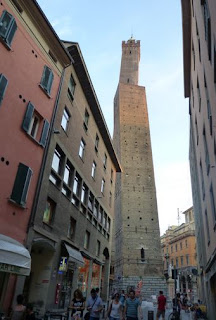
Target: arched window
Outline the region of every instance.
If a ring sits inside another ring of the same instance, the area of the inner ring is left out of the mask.
[[[143,247],[141,250],[141,261],[144,262],[145,260],[145,252]]]

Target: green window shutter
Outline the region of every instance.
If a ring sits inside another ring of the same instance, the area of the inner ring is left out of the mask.
[[[7,78],[2,74],[0,74],[0,106],[3,99],[7,86],[8,82]]]
[[[44,148],[45,147],[48,135],[49,125],[49,123],[45,118],[43,128],[40,140],[40,146],[41,144]]]
[[[15,202],[20,205],[24,206],[26,203],[27,195],[31,178],[32,174],[32,169],[27,166],[21,163],[19,163],[18,169],[15,180],[11,196],[10,198]]]
[[[2,37],[9,46],[11,43],[17,28],[17,25],[15,20],[13,16],[5,10],[4,10],[0,19],[0,37]]]
[[[49,67],[45,66],[44,67],[43,74],[41,79],[41,83],[40,83],[41,85],[48,94],[50,94],[51,90],[51,88],[54,76],[53,77],[53,73],[52,71]]]
[[[23,120],[22,127],[24,131],[28,132],[30,125],[31,121],[34,111],[34,107],[32,103],[30,101],[27,106],[26,112]]]
[[[13,21],[8,34],[7,37],[7,39],[6,40],[9,45],[11,45],[11,43],[15,34],[15,33],[17,29],[17,25],[15,20],[13,20]]]

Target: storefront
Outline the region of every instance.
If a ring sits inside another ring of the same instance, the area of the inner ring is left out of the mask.
[[[27,276],[30,274],[31,264],[31,258],[29,252],[22,244],[15,240],[11,238],[4,235],[0,234],[0,311],[7,311],[3,309],[5,306],[5,295],[7,291],[9,279],[11,275],[18,275]]]
[[[88,282],[89,276],[90,264],[90,260],[84,257],[83,259],[84,261],[84,266],[80,267],[79,266],[78,279],[78,287],[82,292],[85,298],[87,296]]]

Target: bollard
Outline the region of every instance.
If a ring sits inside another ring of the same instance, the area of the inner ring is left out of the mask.
[[[148,311],[148,320],[154,320],[154,311]]]

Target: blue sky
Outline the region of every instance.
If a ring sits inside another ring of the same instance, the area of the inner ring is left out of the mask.
[[[107,1],[99,0],[82,0],[78,1],[66,0],[38,0],[39,4],[61,39],[78,42],[80,47],[111,135],[113,131],[113,101],[118,82],[121,58],[121,40],[128,40],[132,33],[134,38],[141,41],[141,52],[139,84],[146,87],[150,125],[159,215],[161,234],[166,230],[169,225],[177,224],[177,209],[184,211],[192,205],[188,157],[189,141],[189,127],[188,100],[184,99],[183,82],[181,0],[136,0],[132,1],[124,0]],[[180,222],[184,222],[183,215]]]

